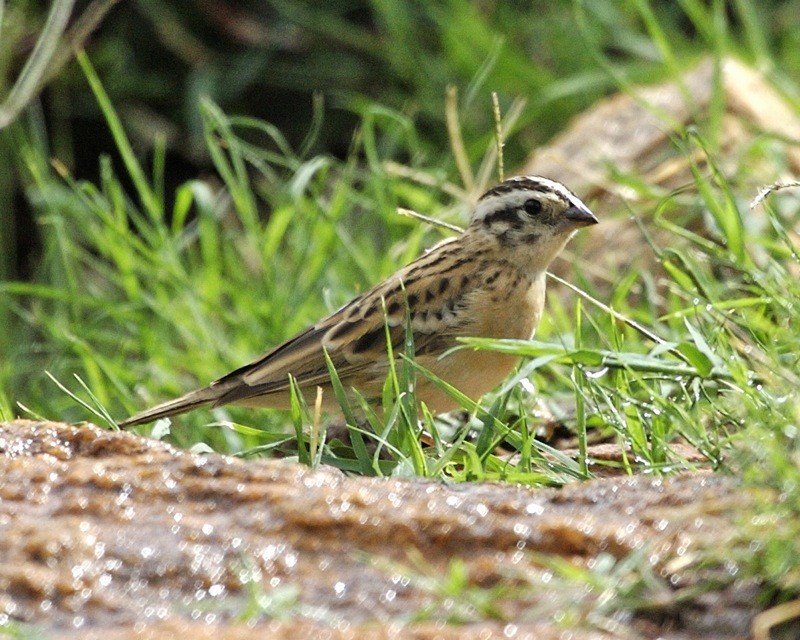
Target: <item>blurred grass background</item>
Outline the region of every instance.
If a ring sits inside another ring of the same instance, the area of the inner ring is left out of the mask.
[[[47,3],[18,0],[0,8],[0,133],[0,417],[29,416],[74,421],[124,415],[213,380],[339,306],[443,237],[441,231],[395,214],[399,205],[463,225],[471,195],[453,153],[444,109],[448,87],[455,86],[466,164],[476,173],[494,144],[491,93],[496,92],[508,126],[504,159],[508,173],[599,98],[635,83],[675,78],[702,57],[733,55],[761,70],[800,117],[800,1],[621,0],[532,2],[220,0]],[[624,472],[669,473],[698,467],[670,450],[674,442],[689,443],[701,453],[704,467],[738,475],[770,497],[743,511],[743,531],[732,553],[743,572],[760,576],[767,596],[800,592],[798,369],[800,310],[797,194],[790,191],[767,197],[757,220],[748,208],[753,161],[773,167],[774,179],[784,178],[786,168],[767,140],[731,170],[723,170],[714,123],[720,95],[692,130],[675,132],[674,146],[688,159],[704,156],[691,182],[667,194],[620,175],[621,186],[639,189],[636,214],[643,227],[642,244],[654,229],[667,234],[653,244],[657,273],[603,273],[600,286],[575,243],[575,280],[590,298],[553,299],[535,343],[490,345],[530,357],[521,372],[545,401],[568,407],[563,419],[582,452],[577,460],[560,455],[540,441],[538,406],[520,385],[508,385],[473,411],[469,429],[432,433],[433,444],[419,444],[414,421],[397,409],[387,424],[372,423],[365,435],[384,443],[388,460],[308,429],[309,417],[234,409],[195,412],[175,421],[170,437],[183,447],[202,441],[216,450],[246,454],[278,452],[366,473],[413,473],[459,480],[496,479],[554,485],[591,476],[583,454],[592,432],[625,446]],[[57,23],[51,8],[65,11],[61,30],[81,42],[81,27],[97,18],[78,63],[63,40],[52,52],[64,66],[42,66],[38,77],[27,68],[40,33]],[[659,338],[654,344],[596,303],[608,302]],[[15,107],[17,78],[26,79],[30,99]],[[75,402],[44,371],[87,403]],[[498,443],[517,455],[497,455]],[[694,232],[700,220],[710,233]]]
[[[295,148],[302,143],[315,120],[315,94],[323,101],[324,125],[316,129],[312,151],[347,157],[353,135],[365,114],[378,107],[396,112],[412,121],[430,165],[448,166],[448,146],[442,103],[447,84],[461,88],[464,135],[472,158],[482,155],[492,130],[487,93],[497,90],[505,105],[521,96],[527,103],[505,150],[511,167],[521,162],[530,150],[562,128],[569,117],[619,85],[609,68],[629,81],[650,81],[670,76],[703,53],[725,48],[770,71],[788,92],[800,69],[796,2],[578,2],[570,0],[551,2],[334,2],[324,3],[207,0],[173,3],[139,0],[114,4],[87,42],[92,59],[138,153],[152,155],[157,140],[164,140],[169,168],[165,192],[210,168],[198,99],[208,97],[225,112],[245,114],[271,122]],[[98,154],[116,154],[109,131],[78,67],[71,63],[50,80],[38,102],[26,114],[29,135],[39,135],[47,153],[60,159],[79,179],[96,177]],[[4,249],[0,262],[0,276],[31,275],[40,254],[29,244],[36,230],[23,195],[24,168],[19,165],[12,133],[2,137],[3,168],[0,183],[4,214]],[[32,49],[50,3],[21,0],[6,4],[0,53],[0,95],[10,87]],[[102,2],[76,2],[72,16],[80,16]],[[657,24],[667,42],[654,40],[652,24]]]

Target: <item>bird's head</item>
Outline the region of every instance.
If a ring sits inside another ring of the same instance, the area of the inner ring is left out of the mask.
[[[507,180],[492,188],[480,197],[475,207],[469,226],[469,231],[496,242],[500,249],[515,253],[529,254],[531,258],[543,268],[557,255],[575,231],[583,227],[595,224],[599,221],[585,204],[561,183],[539,176],[519,176]]]

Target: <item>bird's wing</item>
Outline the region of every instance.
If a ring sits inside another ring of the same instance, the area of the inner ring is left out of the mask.
[[[347,387],[371,370],[376,376],[383,370],[387,352],[386,339],[387,324],[394,353],[402,351],[405,337],[406,310],[410,310],[415,354],[439,354],[455,344],[455,335],[463,321],[458,312],[465,299],[465,292],[473,283],[463,276],[464,268],[458,269],[459,277],[452,276],[459,253],[454,243],[441,243],[390,278],[380,283],[326,318],[271,350],[255,361],[211,383],[222,391],[214,404],[223,404],[288,390],[290,374],[302,388],[330,382],[323,349],[327,350],[340,378]]]

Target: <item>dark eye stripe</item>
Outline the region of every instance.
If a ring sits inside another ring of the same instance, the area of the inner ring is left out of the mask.
[[[486,215],[483,220],[483,224],[488,227],[494,224],[501,222],[507,223],[512,229],[520,229],[524,224],[518,212],[518,208],[507,208]]]

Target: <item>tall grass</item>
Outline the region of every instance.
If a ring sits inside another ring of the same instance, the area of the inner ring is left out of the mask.
[[[554,298],[535,341],[464,340],[463,348],[501,350],[524,358],[518,372],[479,404],[451,389],[468,414],[453,429],[418,411],[411,395],[399,393],[413,377],[429,375],[406,357],[387,383],[381,414],[359,404],[345,409],[345,431],[334,431],[299,394],[290,414],[225,407],[175,418],[168,436],[183,447],[202,442],[216,450],[244,455],[290,455],[309,465],[332,464],[352,473],[559,485],[594,475],[586,456],[590,440],[598,436],[620,445],[622,473],[668,474],[700,466],[740,476],[764,498],[745,508],[738,560],[778,592],[798,592],[799,447],[798,354],[800,350],[800,263],[796,230],[800,221],[800,196],[789,189],[770,195],[754,211],[749,208],[750,161],[775,162],[769,141],[753,147],[745,163],[723,173],[718,141],[721,97],[716,96],[710,117],[690,131],[676,131],[675,145],[692,168],[692,180],[675,192],[644,192],[636,207],[642,221],[642,242],[653,245],[653,272],[602,275],[613,287],[597,284],[576,260],[576,287],[566,303]],[[0,283],[0,299],[12,317],[12,335],[0,364],[0,416],[29,415],[73,421],[119,417],[212,380],[324,316],[440,239],[445,232],[396,213],[401,206],[463,225],[470,201],[454,160],[442,161],[423,126],[405,110],[359,100],[360,126],[344,159],[315,151],[317,124],[306,139],[292,145],[277,128],[255,118],[228,115],[210,98],[197,104],[202,137],[214,174],[182,183],[173,193],[165,193],[165,147],[157,145],[150,164],[143,164],[87,55],[80,65],[114,138],[119,162],[100,157],[98,181],[80,180],[50,154],[36,123],[22,123],[8,132],[44,237],[43,259],[35,281]],[[478,70],[458,106],[462,124],[484,134],[464,137],[461,175],[494,151],[491,105],[477,103],[483,87],[506,75],[526,77],[529,104],[509,133],[507,167],[530,137],[514,128],[528,128],[546,112],[561,123],[555,107],[570,98],[580,102],[585,88],[631,83],[653,58],[664,75],[676,75],[701,47],[718,55],[736,50],[762,62],[770,58],[769,32],[749,2],[737,2],[738,36],[728,24],[731,10],[722,3],[681,2],[674,14],[638,0],[630,3],[575,3],[569,6],[585,48],[582,71],[565,80],[525,72],[525,50],[510,52],[479,27],[476,12],[450,13],[455,24],[445,24],[442,4],[423,10],[438,26],[449,64]],[[578,459],[562,454],[537,435],[545,428],[534,406],[537,397],[552,405],[576,441]],[[375,3],[380,19],[399,42],[412,15],[406,5]],[[638,61],[621,72],[607,51],[616,16],[621,23],[612,43]],[[397,51],[384,54],[397,73],[414,74]],[[686,461],[673,444],[688,443],[701,453],[701,462]],[[481,46],[467,48],[461,28]],[[370,45],[352,32],[352,47]],[[798,88],[777,75],[789,95]]]
[[[179,187],[167,212],[162,188],[164,166],[157,156],[150,171],[140,166],[119,120],[86,56],[80,61],[109,123],[134,192],[128,196],[108,159],[101,160],[101,184],[76,181],[63,166],[48,167],[29,142],[20,148],[43,206],[43,224],[53,226],[46,261],[50,282],[4,284],[2,289],[20,316],[27,319],[31,339],[19,346],[35,345],[41,352],[19,360],[28,370],[27,398],[19,398],[33,413],[76,419],[86,418],[85,410],[58,392],[41,372],[42,361],[63,385],[90,388],[98,404],[117,416],[202,384],[239,365],[328,312],[414,256],[442,232],[396,214],[397,205],[462,219],[468,206],[445,195],[457,189],[421,168],[406,172],[417,179],[393,176],[374,144],[385,128],[411,158],[417,152],[413,123],[389,111],[367,122],[349,160],[296,153],[274,128],[253,119],[228,117],[208,100],[201,105],[209,151],[218,173],[218,182],[191,181]],[[708,171],[694,170],[694,186],[681,190],[681,207],[693,190],[696,211],[709,213],[716,235],[699,236],[658,215],[653,223],[681,238],[676,247],[652,247],[668,281],[663,301],[631,307],[617,292],[615,311],[588,293],[576,312],[545,324],[538,342],[465,340],[464,348],[497,349],[525,358],[519,374],[481,408],[464,397],[461,403],[477,417],[476,440],[460,437],[455,454],[440,441],[430,452],[419,452],[416,437],[387,440],[396,463],[426,474],[430,469],[466,477],[525,478],[525,468],[532,482],[558,482],[589,475],[584,456],[576,468],[534,440],[516,380],[529,379],[546,396],[573,394],[580,410],[574,429],[585,447],[587,429],[603,430],[626,447],[625,467],[660,473],[688,466],[671,452],[669,443],[678,439],[694,445],[715,469],[724,465],[730,440],[746,419],[743,407],[763,416],[769,382],[793,384],[797,377],[773,345],[794,339],[786,330],[796,291],[779,259],[795,256],[786,222],[766,205],[772,225],[747,238],[742,209],[747,199],[736,195],[707,150]],[[265,440],[286,445],[284,415],[220,408],[211,420],[233,428],[208,427],[210,416],[202,411],[176,420],[174,437],[184,445],[204,437],[213,447],[228,451],[263,450]],[[351,432],[351,454],[362,472],[386,472],[396,468],[358,451],[359,434]],[[407,405],[394,411],[389,393],[385,415],[410,430],[418,418]],[[506,461],[493,452],[500,443],[527,455]],[[671,211],[678,194],[666,194],[654,209]],[[374,416],[369,426],[377,434],[395,434]],[[446,453],[448,465],[425,462],[424,456],[439,457]],[[366,243],[361,228],[379,231]],[[366,167],[356,159],[364,154],[371,160]],[[4,414],[15,412],[6,398]],[[319,460],[337,460],[326,451]]]

